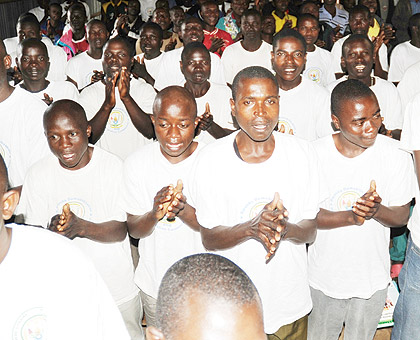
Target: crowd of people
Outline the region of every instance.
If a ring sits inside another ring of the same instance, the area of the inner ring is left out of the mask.
[[[392,279],[401,289],[395,312],[391,340],[420,340],[420,211],[418,206],[420,162],[420,8],[415,1],[400,0],[385,11],[383,1],[287,0],[230,0],[112,0],[101,4],[101,13],[93,13],[85,1],[38,1],[40,6],[18,16],[15,35],[0,42],[0,169],[0,302],[0,339],[202,339],[337,340],[342,332],[345,340],[373,340]]]

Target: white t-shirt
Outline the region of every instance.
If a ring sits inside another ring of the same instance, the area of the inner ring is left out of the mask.
[[[95,59],[89,56],[86,51],[71,58],[67,63],[66,72],[66,76],[77,82],[78,89],[81,90],[85,87],[91,83],[91,79],[94,74],[93,70],[99,71],[103,71],[101,59]]]
[[[383,122],[386,128],[391,130],[396,129],[402,129],[403,121],[403,112],[401,106],[401,100],[397,89],[394,84],[381,78],[374,76],[375,82],[374,86],[370,86],[370,88],[374,93],[377,98],[381,112],[382,117],[385,117]],[[348,76],[343,76],[328,85],[327,89],[332,93],[332,92],[336,85],[348,79]]]
[[[17,36],[16,37],[12,37],[4,39],[3,42],[5,46],[7,53],[7,54],[14,53],[16,50],[18,43],[19,45],[19,40]],[[13,63],[16,61],[12,61]]]
[[[390,59],[390,64],[388,76],[388,81],[395,82],[399,82],[402,78],[405,71],[412,65],[420,61],[420,49],[412,45],[410,41],[406,41],[397,45],[392,51]]]
[[[342,73],[343,71],[341,67],[342,47],[344,43],[344,41],[351,35],[348,35],[344,37],[335,42],[332,48],[331,52],[333,56],[333,60],[332,67],[334,73]],[[388,71],[389,67],[388,62],[387,48],[385,44],[382,44],[380,48],[379,49],[379,58],[382,68],[384,71]]]
[[[234,141],[237,133],[233,133],[206,146],[198,155],[190,183],[191,205],[195,208],[200,225],[210,229],[220,225],[228,227],[250,220],[258,214],[266,204],[273,200],[274,194],[278,192],[289,214],[289,221],[295,223],[305,219],[313,219],[317,215],[320,198],[317,161],[314,157],[314,151],[308,142],[292,136],[274,132],[276,146],[271,157],[263,163],[251,164],[242,161],[234,152]],[[233,261],[247,273],[256,286],[262,299],[265,331],[268,335],[276,332],[281,326],[291,323],[308,314],[312,307],[307,278],[307,257],[305,244],[298,245],[288,241],[281,241],[275,255],[267,265],[265,261],[266,252],[262,244],[253,238],[230,249],[217,252]]]
[[[210,112],[213,116],[213,121],[223,128],[234,130],[236,129],[233,125],[233,119],[231,113],[230,100],[232,97],[232,93],[230,89],[227,85],[223,85],[210,82],[210,87],[207,93],[203,97],[195,98],[197,105],[197,116],[201,116],[205,111],[206,103],[209,103],[210,108]],[[210,135],[207,131],[201,131],[201,133],[197,136],[197,140],[206,144],[213,142],[216,139]]]
[[[390,261],[389,252],[390,230],[372,218],[365,221],[362,226],[350,226],[327,230],[318,230],[317,237],[314,243],[309,247],[308,262],[309,282],[312,287],[321,291],[328,296],[338,299],[344,299],[356,297],[366,299],[371,297],[375,292],[386,288],[390,281]],[[409,203],[414,195],[414,170],[409,153],[398,149],[398,142],[386,136],[378,135],[375,144],[367,149],[359,156],[352,158],[345,157],[337,149],[331,135],[313,142],[320,164],[324,180],[321,184],[328,191],[328,199],[322,203],[322,208],[332,211],[343,211],[350,210],[358,198],[368,191],[371,180],[375,180],[377,191],[381,198],[383,206],[400,206]]]
[[[76,88],[71,82],[65,81],[50,81],[46,89],[38,92],[29,92],[34,96],[42,100],[44,99],[44,94],[48,94],[48,96],[52,98],[54,102],[61,99],[69,99],[78,102],[79,93]],[[26,91],[22,86],[20,83],[21,88]]]
[[[120,313],[110,295],[108,290],[89,259],[68,240],[51,232],[38,228],[21,225],[6,225],[12,229],[12,241],[6,257],[0,265],[0,316],[1,320],[0,339],[58,339],[67,340],[78,339],[83,340],[130,339]]]
[[[34,14],[37,18],[40,23],[42,19],[43,19],[46,11],[42,8],[39,6],[36,7],[28,11],[30,13]],[[48,15],[47,16],[48,18]]]
[[[403,76],[397,87],[401,99],[402,107],[404,113],[409,102],[414,98],[416,94],[420,92],[419,82],[420,76],[420,61],[412,65],[405,71]]]
[[[124,193],[123,204],[126,212],[135,215],[142,215],[152,210],[155,196],[162,188],[171,184],[176,186],[178,178],[182,180],[184,185],[183,194],[189,199],[187,180],[190,176],[193,163],[200,148],[199,144],[192,155],[180,163],[172,164],[162,155],[159,143],[157,142],[145,146],[127,158],[124,164]],[[139,263],[135,274],[135,282],[142,291],[156,299],[158,294],[159,285],[164,275],[171,265],[182,258],[192,254],[204,252],[199,232],[194,231],[178,218],[171,222],[164,217],[156,226],[153,232],[149,236],[140,239],[138,248],[140,257]]]
[[[303,75],[310,80],[323,86],[325,86],[331,82],[335,80],[335,75],[331,66],[333,58],[331,52],[322,48],[315,46],[315,50],[312,52],[307,51],[306,58],[306,62],[305,69]]]
[[[280,101],[279,130],[282,124],[285,128],[285,133],[289,133],[292,128],[293,134],[306,140],[311,141],[329,134],[333,131],[331,125],[331,119],[329,99],[329,95],[327,90],[321,86],[312,82],[303,76],[301,83],[296,87],[290,90],[286,91],[279,89]]]
[[[56,157],[51,154],[31,167],[25,179],[19,209],[24,215],[26,223],[46,227],[54,215],[61,214],[63,205],[69,202],[71,211],[79,217],[90,222],[99,223],[111,221],[125,221],[127,215],[119,206],[122,184],[122,161],[115,156],[95,146],[92,157],[86,166],[78,170],[69,170],[62,167]],[[133,266],[128,235],[123,242],[100,242],[78,237],[71,241],[86,253],[92,260],[108,287],[115,301],[119,305],[134,298],[137,293],[133,276]]]
[[[116,104],[109,117],[104,133],[96,144],[102,148],[124,159],[141,146],[151,142],[146,138],[135,128],[127,111],[123,103],[120,98],[118,88],[115,88]],[[102,82],[98,82],[82,90],[80,95],[80,99],[79,103],[84,107],[88,120],[92,119],[100,109],[105,99],[105,86]],[[148,84],[142,79],[132,79],[130,83],[130,95],[144,112],[150,114],[152,113],[152,107],[156,94],[152,86]]]
[[[175,85],[183,86],[185,80],[184,76],[181,71],[180,65],[181,59],[181,55],[184,47],[181,47],[165,53],[162,59],[157,77],[155,78],[155,82],[154,87],[159,91],[168,86]],[[226,84],[222,66],[220,59],[216,54],[210,52],[211,62],[211,68],[210,81],[220,84]]]
[[[151,17],[152,17],[154,9],[155,9],[155,0],[140,0],[141,15],[143,20],[146,22]]]
[[[418,93],[414,98],[408,105],[405,112],[404,123],[402,131],[401,138],[400,147],[405,150],[412,151],[420,150],[420,135],[418,132],[420,125],[420,117],[419,113],[420,105],[420,96]],[[416,204],[414,208],[413,212],[408,224],[408,228],[410,229],[411,236],[414,242],[418,246],[420,246],[420,217],[419,204]],[[420,192],[417,190],[416,197],[416,202],[420,202]],[[418,189],[418,184],[416,181],[415,185]]]
[[[272,46],[264,41],[263,40],[260,48],[253,52],[250,52],[244,49],[242,45],[241,40],[231,45],[227,46],[221,58],[221,61],[223,65],[224,75],[227,83],[232,84],[234,78],[238,72],[247,67],[252,66],[260,66],[264,67],[273,72],[272,68],[271,57]]]
[[[43,123],[43,115],[48,105],[36,98],[31,94],[17,86],[7,99],[0,103],[0,116],[2,124],[0,124],[0,153],[4,160],[9,174],[9,180],[12,187],[22,185],[26,173],[30,166],[49,153],[47,142],[44,134]]]
[[[144,62],[147,72],[155,79],[155,81],[158,76],[161,65],[162,60],[165,54],[165,52],[161,52],[161,54],[157,57],[153,59],[149,60],[145,58],[144,57]],[[138,56],[141,61],[145,53],[142,53],[135,56],[136,60]]]

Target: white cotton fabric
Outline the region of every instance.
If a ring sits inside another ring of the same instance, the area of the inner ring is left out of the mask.
[[[93,70],[94,71],[103,71],[102,63],[102,59],[95,59],[88,55],[87,50],[71,58],[67,63],[66,71],[66,75],[77,83],[78,90],[81,90],[85,87],[91,83],[91,79],[94,74]]]

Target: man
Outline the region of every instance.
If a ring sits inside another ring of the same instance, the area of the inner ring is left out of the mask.
[[[154,87],[159,91],[168,86],[173,85],[178,85],[182,86],[184,83],[184,78],[180,69],[181,54],[183,50],[183,47],[167,52],[162,59],[160,70],[156,79]],[[204,38],[203,28],[199,19],[194,17],[189,17],[182,23],[180,36],[185,46],[191,42],[196,41],[202,42]],[[222,65],[219,57],[212,52],[211,55],[212,72],[210,76],[210,80],[219,84],[226,84],[223,72]]]
[[[384,305],[390,280],[390,258],[389,254],[390,228],[397,228],[405,225],[408,221],[411,201],[415,193],[415,184],[414,171],[410,154],[399,149],[399,142],[378,133],[382,123],[379,105],[373,92],[359,80],[351,79],[337,85],[331,96],[331,110],[333,123],[339,132],[313,142],[319,160],[323,176],[327,180],[320,182],[329,197],[322,203],[322,208],[317,216],[318,232],[316,240],[309,248],[308,263],[313,309],[309,317],[308,340],[337,339],[345,323],[344,335],[346,339],[369,340],[373,339]]]
[[[218,251],[244,269],[256,285],[263,303],[264,327],[269,339],[306,339],[307,314],[312,310],[306,274],[306,243],[312,243],[316,234],[315,217],[318,211],[319,194],[317,165],[310,145],[304,140],[273,131],[278,122],[279,106],[277,81],[269,70],[256,66],[247,68],[238,73],[232,85],[231,110],[241,130],[206,146],[198,156],[191,182],[191,204],[196,210],[204,246],[207,250]]]
[[[231,84],[236,74],[245,67],[252,66],[261,66],[271,70],[271,63],[270,59],[271,45],[262,40],[261,35],[261,15],[256,9],[250,9],[243,12],[241,23],[241,29],[243,36],[243,40],[237,42],[227,47],[224,52],[221,59],[227,84]]]
[[[238,41],[242,38],[242,34],[240,32],[241,22],[241,18],[243,13],[249,6],[249,0],[232,0],[231,5],[231,11],[224,16],[225,17],[220,18],[216,26],[218,28],[225,31],[230,34],[234,42]]]
[[[96,143],[104,149],[124,159],[154,136],[153,127],[148,113],[152,111],[152,104],[156,94],[153,88],[142,79],[131,79],[130,75],[134,54],[130,44],[125,38],[117,37],[109,40],[104,49],[102,64],[105,79],[84,89],[80,95],[80,103],[85,109],[92,129],[91,142]]]
[[[349,13],[345,10],[337,8],[335,0],[325,0],[323,6],[319,10],[319,22],[328,24],[332,28],[339,27],[339,33],[344,34],[349,23]]]
[[[68,61],[66,69],[67,80],[71,82],[81,91],[87,86],[94,82],[99,80],[103,77],[102,64],[102,60],[103,48],[108,39],[109,34],[104,23],[96,19],[93,19],[86,25],[87,39],[89,46],[88,50],[77,55]]]
[[[157,327],[148,327],[146,332],[148,340],[179,340],[189,338],[193,338],[197,340],[211,339],[226,340],[262,340],[266,339],[263,329],[261,301],[254,285],[246,274],[237,266],[226,258],[212,254],[200,254],[187,257],[175,263],[166,273],[160,286],[157,304]]]
[[[2,322],[0,329],[0,338],[5,339],[27,337],[61,339],[109,340],[116,339],[126,340],[130,339],[119,312],[103,281],[89,259],[68,240],[49,231],[27,226],[11,224],[5,225],[5,220],[11,219],[19,199],[18,190],[8,190],[8,179],[6,167],[0,155],[0,190],[1,200],[0,211],[1,215],[0,228],[0,270],[2,279],[0,281],[0,315]],[[27,276],[37,278],[28,284]]]
[[[114,24],[118,17],[124,14],[129,3],[125,0],[110,0],[110,1],[102,3],[101,10],[101,19],[105,24],[107,28],[108,32],[111,32],[114,26]]]
[[[288,12],[289,0],[275,0],[274,2],[275,10],[271,13],[274,18],[275,18],[276,26],[275,32],[277,33],[278,32],[284,28],[292,28],[296,27],[297,19],[295,16],[289,14]]]

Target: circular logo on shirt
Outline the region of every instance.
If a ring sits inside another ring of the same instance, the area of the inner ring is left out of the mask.
[[[281,132],[288,134],[296,134],[296,128],[292,121],[288,119],[283,117],[279,117],[278,126],[278,131]]]
[[[178,230],[182,225],[183,224],[181,220],[178,218],[173,219],[169,220],[165,217],[161,220],[160,220],[158,224],[156,226],[159,230],[166,231],[171,231]]]
[[[92,211],[90,205],[85,201],[84,200],[71,198],[71,199],[64,200],[58,203],[56,209],[56,213],[61,215],[63,206],[67,203],[70,205],[70,209],[74,214],[80,218],[90,221],[92,216]]]
[[[314,82],[319,83],[321,82],[322,73],[321,69],[320,69],[316,67],[310,67],[305,73],[305,74],[308,78],[309,79]]]
[[[267,198],[263,198],[261,197],[253,200],[246,204],[244,208],[242,209],[240,214],[241,220],[242,221],[247,221],[255,217],[263,210],[264,206],[270,202],[271,200]]]
[[[329,210],[336,211],[347,211],[351,210],[357,199],[363,195],[363,194],[364,193],[357,189],[351,188],[345,188],[347,189],[343,189],[338,192],[334,194],[330,202],[331,204],[331,209]]]
[[[21,314],[14,325],[12,339],[15,340],[43,340],[47,339],[47,323],[46,316],[44,313],[43,308],[37,307],[28,310]]]
[[[107,126],[107,130],[111,132],[117,133],[121,132],[125,130],[128,124],[127,114],[125,110],[115,107],[112,111],[109,117]]]
[[[11,157],[10,150],[7,145],[6,145],[0,141],[0,154],[2,157],[6,165],[6,167],[8,167],[10,163]]]

